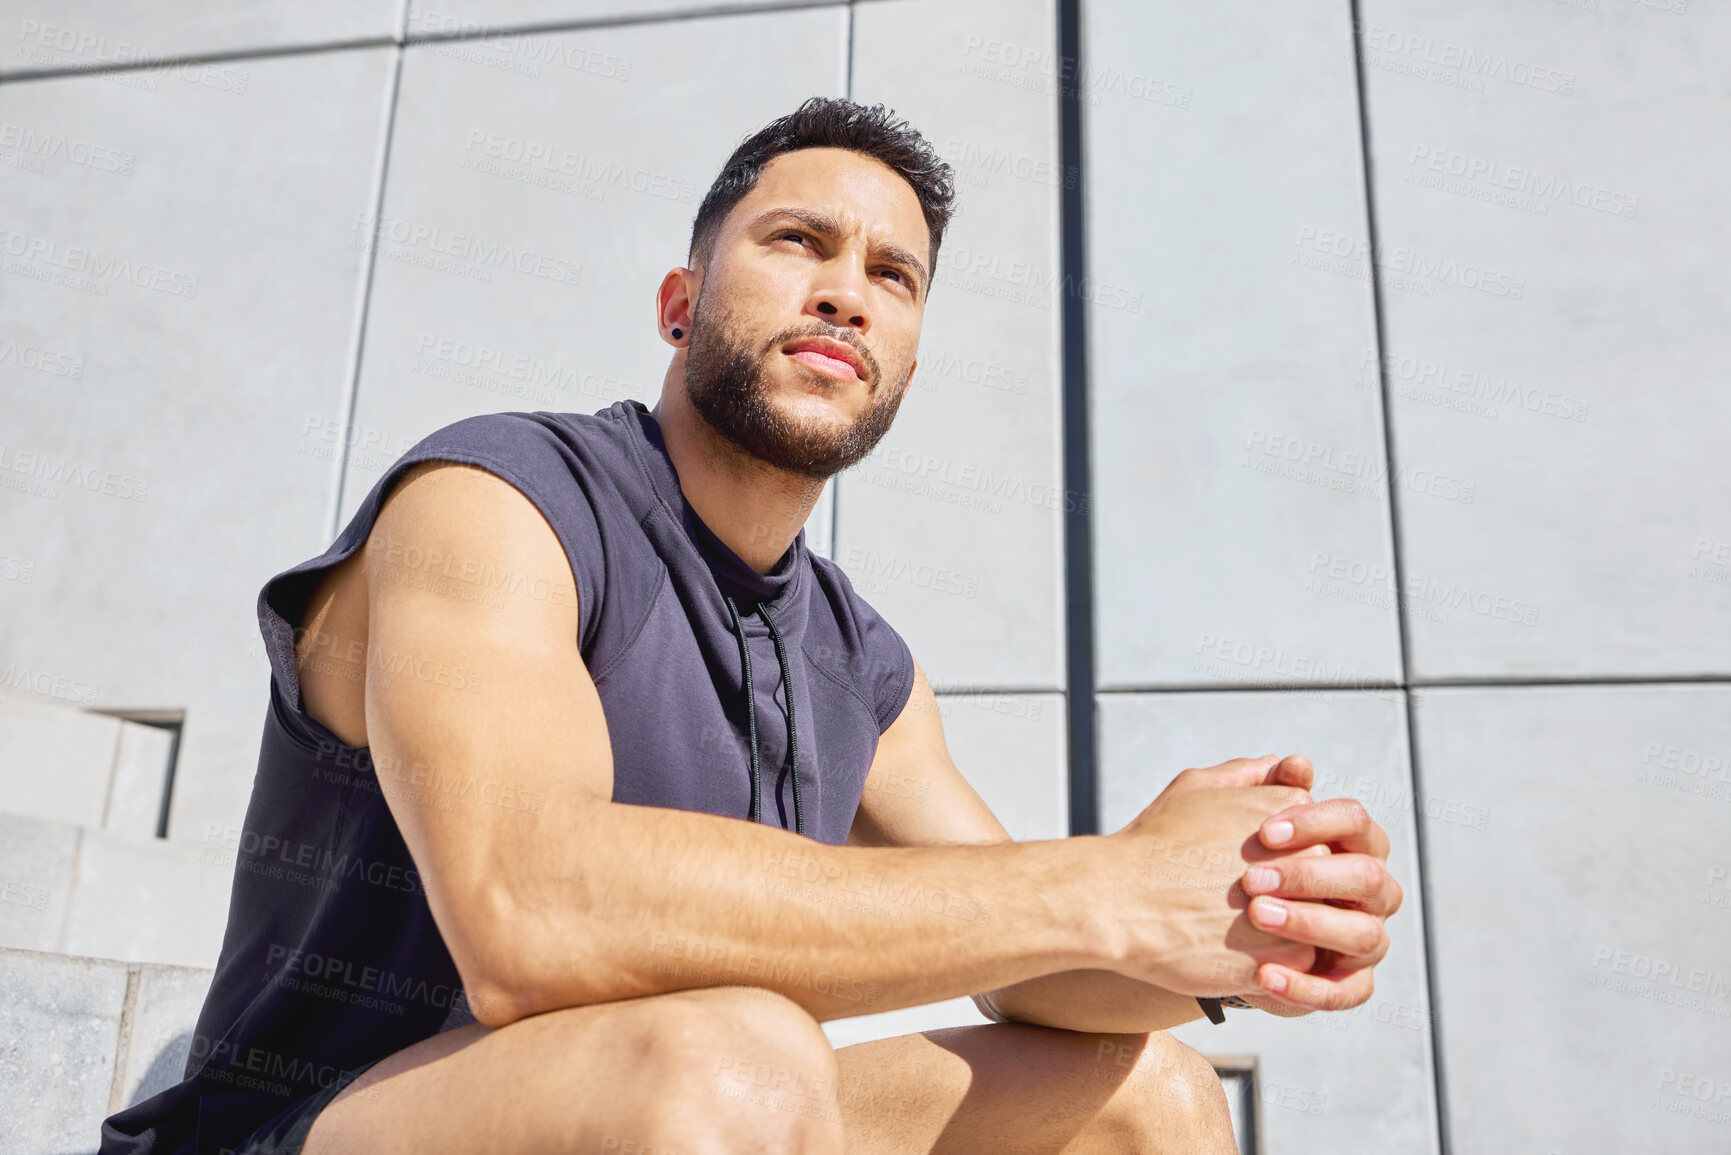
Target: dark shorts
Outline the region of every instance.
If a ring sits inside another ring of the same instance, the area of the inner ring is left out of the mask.
[[[299,1155],[319,1112],[333,1101],[344,1088],[374,1064],[369,1063],[345,1073],[317,1092],[292,1104],[249,1136],[234,1150],[233,1155]]]

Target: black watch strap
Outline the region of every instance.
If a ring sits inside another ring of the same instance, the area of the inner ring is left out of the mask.
[[[1239,996],[1223,996],[1215,998],[1198,997],[1197,1001],[1212,1024],[1220,1025],[1226,1021],[1223,1008],[1228,1006],[1240,1009],[1255,1009],[1255,1007]]]

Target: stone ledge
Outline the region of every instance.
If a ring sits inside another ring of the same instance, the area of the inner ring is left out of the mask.
[[[0,1120],[0,1155],[54,1155],[96,1151],[102,1119],[181,1081],[199,1011],[213,971],[0,948]]]

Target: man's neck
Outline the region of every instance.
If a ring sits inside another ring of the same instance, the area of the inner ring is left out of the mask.
[[[685,498],[702,521],[725,544],[758,573],[768,574],[782,557],[806,521],[822,490],[823,482],[781,471],[745,453],[715,431],[692,407],[684,392],[683,382],[670,379],[653,411]]]

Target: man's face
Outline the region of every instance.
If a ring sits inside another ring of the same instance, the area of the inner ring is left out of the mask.
[[[929,233],[912,187],[881,162],[850,151],[820,147],[780,155],[766,165],[757,186],[733,209],[719,231],[692,309],[684,388],[695,409],[717,432],[748,453],[780,469],[815,479],[827,477],[861,460],[887,432],[912,375],[927,284]],[[827,340],[842,347],[801,348]]]

